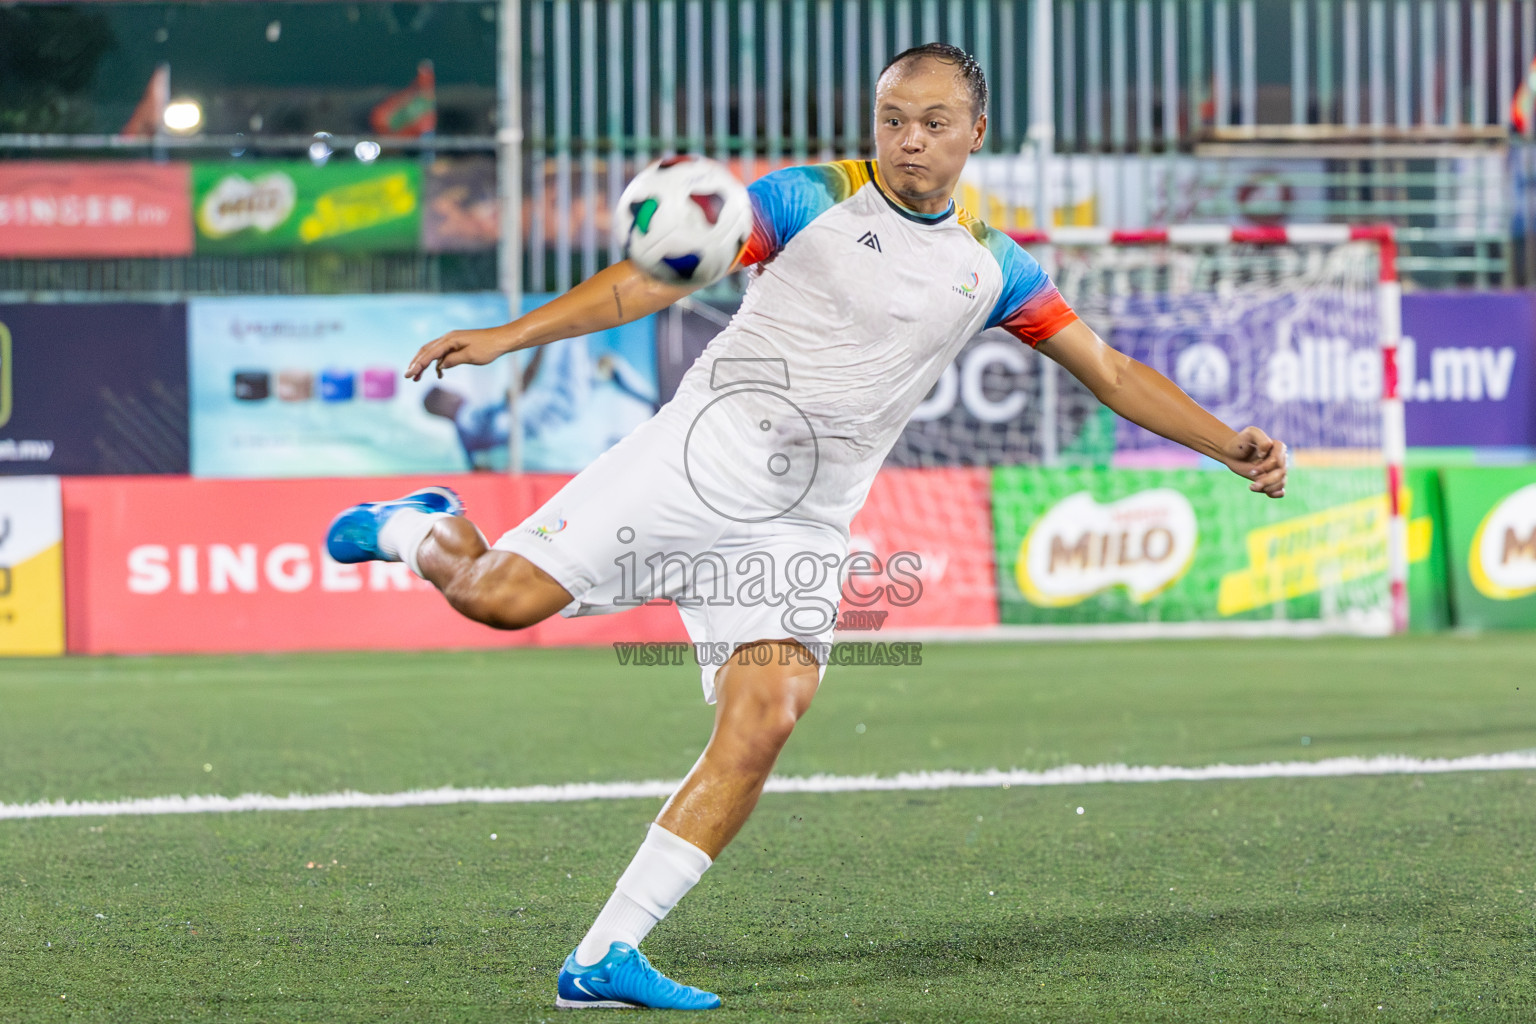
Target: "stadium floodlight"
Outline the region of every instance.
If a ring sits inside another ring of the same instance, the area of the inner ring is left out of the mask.
[[[167,104],[162,115],[163,123],[168,131],[178,134],[190,134],[196,131],[202,122],[202,111],[200,105],[193,99],[178,99]]]
[[[354,155],[360,162],[371,163],[381,155],[381,146],[374,140],[359,140],[354,147]]]

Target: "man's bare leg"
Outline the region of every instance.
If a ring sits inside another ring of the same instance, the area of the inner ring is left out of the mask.
[[[692,887],[750,816],[781,750],[820,685],[818,666],[804,647],[792,640],[760,642],[738,650],[716,676],[717,709],[714,731],[703,754],[657,818],[641,848],[572,959],[579,965],[599,963],[616,941],[635,947]]]
[[[715,857],[729,844],[752,812],[778,756],[800,718],[809,707],[819,685],[818,665],[807,650],[797,642],[785,640],[750,645],[737,651],[716,676],[717,705],[714,730],[703,754],[656,819],[658,824]],[[761,648],[769,649],[771,656],[761,656]]]
[[[572,596],[546,572],[516,553],[491,549],[479,529],[469,520],[455,516],[438,518],[415,552],[416,563],[422,577],[436,586],[455,609],[470,619],[501,629],[524,629],[553,615],[570,603]]]

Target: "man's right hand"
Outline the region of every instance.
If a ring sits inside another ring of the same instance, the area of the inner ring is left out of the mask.
[[[460,365],[486,365],[512,349],[507,340],[507,326],[493,328],[453,330],[424,345],[413,358],[405,372],[404,377],[419,381],[423,373],[435,362],[437,376],[441,378],[445,369]]]

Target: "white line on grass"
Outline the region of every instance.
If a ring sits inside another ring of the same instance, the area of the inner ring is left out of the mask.
[[[822,775],[770,778],[765,791],[773,793],[832,793],[1052,786],[1103,783],[1136,783],[1418,774],[1536,769],[1536,750],[1445,759],[1422,759],[1396,755],[1237,765],[1180,766],[1072,765],[1041,771],[1012,770],[912,772],[883,777]],[[679,779],[634,782],[580,783],[503,788],[442,788],[382,794],[349,791],[316,795],[294,794],[282,797],[265,794],[174,796],[103,801],[44,801],[22,804],[0,804],[0,820],[92,816],[181,814],[247,811],[298,811],[466,804],[546,803],[668,797],[679,784]]]

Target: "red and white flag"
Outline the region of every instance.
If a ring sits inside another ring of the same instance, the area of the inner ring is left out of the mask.
[[[1536,60],[1533,60],[1516,91],[1510,106],[1510,122],[1514,131],[1521,134],[1530,134],[1536,126]]]
[[[432,61],[424,60],[419,64],[416,77],[412,84],[387,98],[374,108],[370,116],[370,124],[378,134],[390,136],[420,136],[436,130],[435,81]]]

